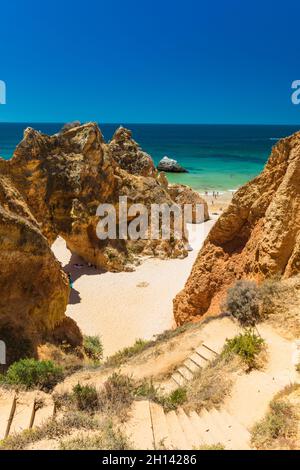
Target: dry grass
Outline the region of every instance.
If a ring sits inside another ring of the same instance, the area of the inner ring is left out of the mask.
[[[0,450],[21,450],[25,448],[30,444],[46,439],[58,439],[73,432],[73,431],[78,429],[93,430],[101,428],[101,421],[95,417],[89,414],[80,412],[68,412],[59,420],[51,419],[47,420],[44,424],[31,430],[27,430],[20,433],[13,434],[0,442]]]
[[[129,409],[135,397],[137,386],[131,377],[118,373],[113,373],[104,383],[101,389],[97,389],[92,385],[84,385],[80,383],[73,387],[72,393],[53,394],[53,396],[57,409],[64,411],[69,411],[75,408],[80,411],[84,411],[92,413],[98,412],[108,416],[117,416],[121,420],[126,420]]]
[[[125,435],[119,428],[114,426],[112,422],[108,420],[103,424],[101,431],[94,433],[82,433],[75,437],[60,441],[60,449],[63,450],[128,450],[132,449],[132,445],[128,439]]]
[[[190,330],[195,330],[201,328],[201,324],[188,323],[174,329],[168,330],[158,335],[156,335],[155,340],[146,341],[142,339],[138,339],[132,346],[124,348],[111,356],[105,361],[104,366],[109,367],[119,367],[123,364],[130,359],[138,356],[148,349],[153,348],[161,344],[166,343],[178,336]]]
[[[261,289],[263,299],[262,310],[267,322],[273,326],[279,332],[288,339],[292,339],[299,338],[300,334],[300,275],[298,275],[289,279],[285,279],[280,281],[275,279],[266,281],[262,284]]]
[[[198,450],[215,451],[221,451],[225,450],[225,446],[223,444],[219,443],[211,445],[205,445],[201,446],[193,450]]]
[[[278,393],[269,405],[269,410],[263,419],[254,425],[252,432],[252,445],[259,449],[269,450],[274,449],[286,449],[291,450],[299,448],[299,438],[298,434],[300,411],[300,385],[296,384],[292,384]]]
[[[188,411],[194,410],[200,412],[204,407],[208,410],[214,407],[219,407],[230,393],[233,383],[234,372],[238,371],[240,367],[240,360],[233,355],[225,357],[219,356],[206,367],[200,370],[189,383],[187,387],[186,403],[185,403],[184,408]]]

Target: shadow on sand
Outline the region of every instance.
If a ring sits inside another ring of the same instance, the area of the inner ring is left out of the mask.
[[[107,271],[90,266],[80,257],[76,253],[72,253],[71,257],[68,263],[63,268],[64,272],[71,275],[72,282],[74,282],[82,276],[87,275],[89,276],[102,274]],[[81,302],[80,292],[73,287],[70,294],[69,300],[69,304],[77,304]]]

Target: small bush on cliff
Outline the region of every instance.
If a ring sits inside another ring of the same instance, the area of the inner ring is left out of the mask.
[[[100,392],[99,397],[100,410],[108,414],[116,414],[120,416],[122,412],[126,411],[133,401],[134,397],[134,383],[132,379],[128,376],[117,373],[113,373],[106,381],[103,386]]]
[[[103,346],[99,336],[84,336],[83,343],[83,347],[86,354],[89,358],[95,361],[101,361],[103,357]]]
[[[76,404],[78,410],[83,411],[95,411],[99,406],[99,400],[97,391],[95,387],[87,385],[82,385],[78,383],[77,385],[73,387],[73,398]]]
[[[152,380],[148,381],[145,379],[137,385],[134,392],[134,396],[138,398],[142,397],[159,404],[163,407],[165,411],[175,410],[186,402],[187,392],[185,388],[181,387],[173,391],[167,395],[161,393],[159,388],[153,384]]]
[[[237,320],[242,327],[254,327],[261,318],[260,311],[260,292],[255,282],[245,280],[241,280],[236,282],[234,286],[228,290],[226,299],[223,305],[223,309]]]
[[[262,351],[264,344],[264,340],[260,336],[256,335],[254,331],[250,328],[245,330],[245,332],[238,335],[231,339],[227,339],[222,353],[224,357],[231,355],[232,353],[238,355],[248,367],[248,370],[255,368],[257,364],[256,360],[258,355]]]
[[[63,377],[63,369],[55,364],[51,361],[40,361],[33,359],[21,359],[10,366],[1,380],[3,382],[10,385],[22,385],[28,388],[38,387],[44,389],[50,389],[58,383]]]

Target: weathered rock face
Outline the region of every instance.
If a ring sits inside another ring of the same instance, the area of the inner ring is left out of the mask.
[[[149,240],[140,240],[133,243],[127,240],[117,239],[99,240],[96,230],[100,218],[95,214],[100,203],[111,203],[118,212],[119,196],[128,196],[128,206],[134,203],[172,203],[168,192],[164,190],[155,178],[134,175],[119,168],[111,154],[111,145],[106,145],[97,124],[89,123],[82,126],[77,126],[53,136],[44,135],[30,128],[25,131],[23,140],[17,148],[12,159],[6,163],[6,170],[26,200],[34,216],[40,224],[43,233],[51,244],[59,234],[65,239],[69,248],[85,260],[101,268],[113,271],[127,269],[127,265],[138,262],[137,254],[143,254],[143,248],[149,253]],[[187,256],[186,239],[174,241],[156,240],[154,254],[162,257],[171,256]]]
[[[129,130],[122,127],[118,128],[109,144],[109,149],[114,160],[120,168],[134,175],[146,176],[156,176],[157,172],[151,156],[144,152],[132,138],[132,134],[130,130]]]
[[[1,255],[0,274],[0,287],[1,291],[0,306],[0,338],[6,342],[7,348],[7,364],[28,353],[34,354],[36,346],[48,333],[65,320],[65,312],[69,296],[69,290],[68,279],[61,269],[59,262],[55,259],[46,239],[42,234],[36,221],[23,198],[13,185],[8,177],[0,175],[0,251]],[[81,336],[80,333],[77,337],[77,342],[80,343]]]
[[[190,218],[186,217],[186,223],[201,223],[205,221],[209,220],[209,215],[207,202],[201,197],[199,193],[195,191],[191,188],[185,185],[179,184],[170,184],[168,187],[168,191],[172,199],[179,205],[183,208],[186,205],[190,204],[192,207],[192,213]]]
[[[171,172],[180,173],[187,173],[188,171],[180,165],[177,161],[166,156],[160,160],[160,161],[157,167],[159,171]]]
[[[207,313],[218,313],[220,302],[224,296],[228,287],[237,279],[252,278],[259,281],[277,274],[288,277],[300,272],[300,132],[290,137],[282,140],[274,147],[271,155],[263,171],[260,175],[236,192],[229,207],[220,217],[212,229],[194,265],[190,276],[183,290],[174,298],[174,315],[178,324],[200,317]]]

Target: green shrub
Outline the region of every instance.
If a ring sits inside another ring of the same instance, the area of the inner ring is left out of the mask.
[[[252,443],[258,448],[269,448],[276,447],[276,440],[285,439],[288,443],[288,440],[296,436],[297,432],[297,417],[293,405],[287,402],[280,400],[273,400],[270,404],[270,408],[266,416],[253,427],[252,432]]]
[[[245,280],[241,280],[236,282],[234,286],[228,290],[226,299],[222,307],[225,311],[234,317],[239,323],[243,327],[255,326],[257,322],[261,319],[260,310],[260,295],[259,290],[255,282]]]
[[[135,389],[135,397],[142,397],[152,401],[159,404],[164,407],[165,411],[168,411],[176,409],[180,406],[186,401],[187,397],[187,393],[186,389],[181,387],[175,390],[168,395],[161,394],[159,388],[155,387],[152,381],[148,382],[145,378]]]
[[[51,361],[40,361],[33,359],[22,359],[10,365],[5,375],[1,379],[2,382],[12,385],[23,385],[27,388],[31,388],[36,387],[46,389],[50,389],[58,383],[63,377],[63,369],[55,364]]]
[[[72,396],[76,404],[77,409],[81,411],[95,411],[99,406],[99,400],[98,393],[95,387],[87,385],[82,385],[78,383],[77,385],[73,387],[73,392]]]
[[[103,358],[103,346],[99,336],[84,336],[83,343],[83,347],[86,354],[89,358],[95,361],[101,361]]]
[[[233,353],[238,355],[248,367],[249,371],[256,366],[256,361],[257,355],[263,350],[264,340],[260,336],[256,335],[252,329],[246,329],[245,332],[238,335],[231,339],[227,339],[222,353],[225,357]]]
[[[180,406],[184,404],[187,400],[187,390],[182,387],[177,388],[168,395],[163,397],[160,403],[164,408],[165,411],[168,411],[175,410]]]

